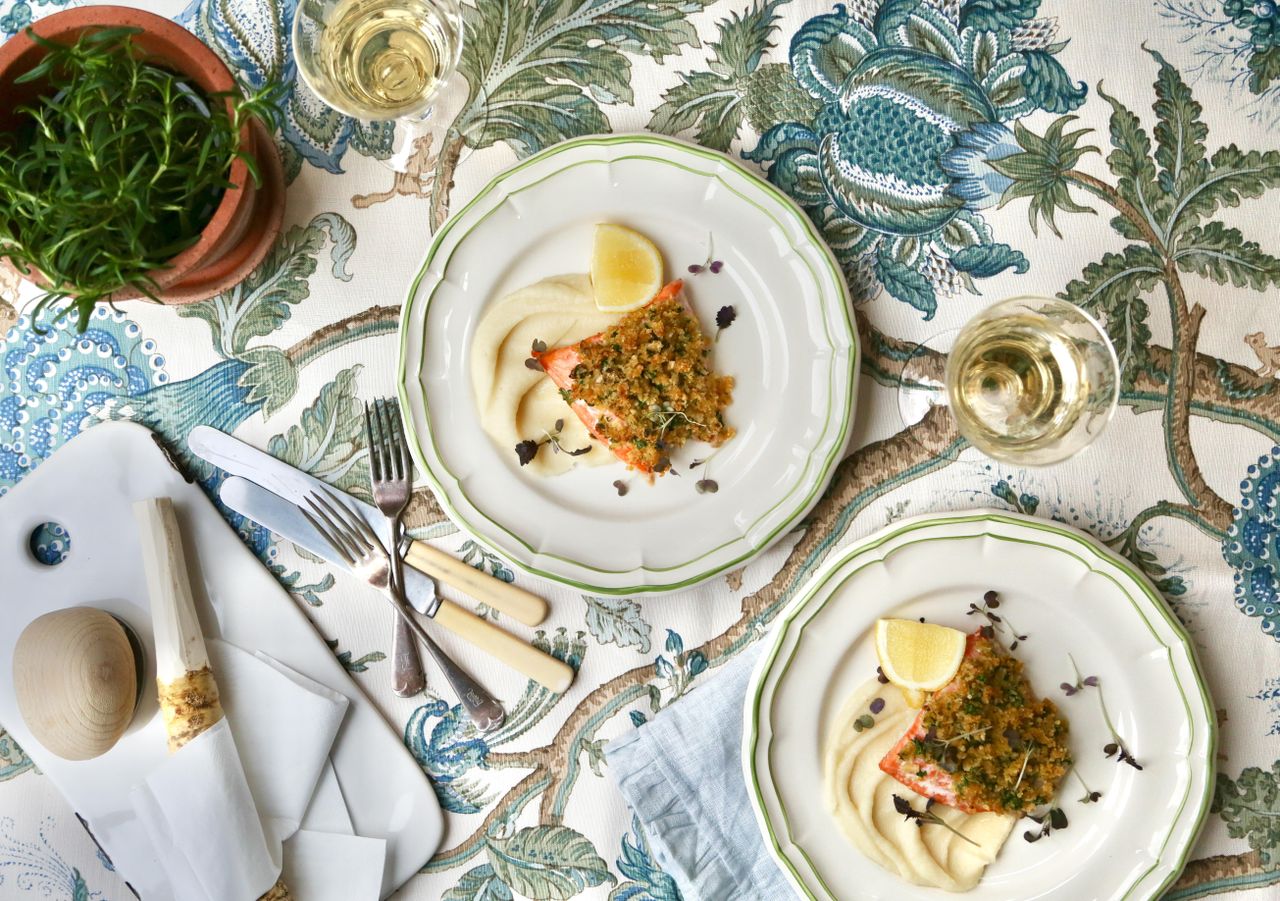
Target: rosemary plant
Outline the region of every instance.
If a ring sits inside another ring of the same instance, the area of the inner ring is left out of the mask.
[[[256,184],[260,178],[254,158],[240,143],[240,131],[250,116],[275,125],[281,88],[276,83],[242,96],[204,95],[178,74],[148,62],[134,43],[135,28],[109,28],[85,35],[69,46],[26,33],[48,52],[39,63],[16,80],[42,84],[39,102],[18,108],[19,128],[0,135],[0,255],[19,267],[39,272],[47,282],[32,318],[61,303],[55,321],[75,309],[82,331],[95,304],[122,289],[132,289],[154,299],[157,286],[150,273],[196,242],[228,187],[233,161],[243,160]]]

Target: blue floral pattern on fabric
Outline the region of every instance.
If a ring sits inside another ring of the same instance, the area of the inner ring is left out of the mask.
[[[169,383],[164,357],[152,339],[142,337],[140,327],[123,313],[101,305],[95,309],[85,332],[77,332],[73,317],[45,326],[43,334],[35,329],[28,316],[22,315],[0,343],[0,384],[6,389],[0,395],[0,496],[49,455],[93,422],[96,412],[111,400],[138,396]]]
[[[1263,632],[1280,642],[1280,575],[1277,571],[1280,549],[1276,539],[1280,532],[1277,505],[1280,487],[1280,446],[1276,446],[1256,464],[1249,467],[1246,477],[1240,484],[1242,497],[1222,546],[1225,559],[1234,570],[1234,594],[1236,606],[1247,616],[1260,618]]]
[[[879,4],[837,5],[833,13],[809,19],[792,38],[790,57],[795,79],[821,107],[811,120],[782,122],[768,129],[746,157],[766,165],[769,179],[790,194],[810,213],[855,281],[873,277],[891,295],[933,318],[940,293],[974,290],[973,279],[990,277],[1011,268],[1024,273],[1029,266],[1023,254],[994,240],[978,212],[997,203],[1009,182],[984,164],[1018,151],[1013,135],[1004,124],[1036,110],[1065,113],[1082,105],[1086,86],[1072,81],[1056,58],[1052,24],[1034,18],[1037,3],[1007,4],[932,4],[917,0],[887,0]]]

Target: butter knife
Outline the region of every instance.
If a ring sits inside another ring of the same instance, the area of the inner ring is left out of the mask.
[[[444,582],[529,626],[539,625],[547,616],[547,604],[542,598],[472,567],[425,542],[411,541],[401,547],[406,562],[405,587],[407,600],[418,611],[428,615],[436,594],[433,578]],[[230,435],[208,426],[198,426],[189,433],[188,446],[193,454],[231,474],[251,481],[295,505],[300,503],[314,490],[332,486]],[[350,497],[351,508],[358,511],[387,547],[392,539],[387,521],[371,504]],[[307,547],[311,552],[339,566],[322,542],[321,549]]]

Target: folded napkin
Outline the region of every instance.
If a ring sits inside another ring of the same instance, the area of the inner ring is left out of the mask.
[[[642,825],[657,863],[674,879],[685,901],[778,901],[796,896],[766,848],[748,798],[742,765],[742,713],[745,694],[760,650],[758,644],[725,666],[725,670],[635,730],[611,742],[605,750],[609,770]]]
[[[330,760],[325,766],[299,829],[284,844],[284,880],[295,898],[311,901],[352,901],[356,899],[374,899],[380,896],[386,856],[386,840],[357,836],[334,769]]]
[[[171,756],[130,794],[137,813],[178,901],[251,901],[271,887],[284,867],[283,843],[298,830],[310,805],[348,705],[347,698],[264,655],[254,655],[221,641],[208,641],[211,664],[219,684],[226,718]]]

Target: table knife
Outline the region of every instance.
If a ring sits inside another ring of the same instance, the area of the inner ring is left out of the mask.
[[[576,674],[570,666],[465,609],[435,595],[425,610],[418,610],[440,625],[553,691],[560,693],[566,691]],[[219,492],[221,500],[230,508],[263,525],[282,537],[325,559],[342,570],[352,572],[351,568],[334,554],[326,541],[306,519],[298,506],[256,483],[236,475],[224,480]],[[406,590],[412,585],[413,576],[406,570]],[[418,573],[418,578],[430,583],[426,576]]]
[[[436,593],[432,579],[438,579],[474,597],[529,626],[539,625],[547,616],[547,604],[542,598],[468,565],[425,542],[411,541],[401,548],[408,566],[405,571],[407,599],[414,608],[427,615]],[[223,432],[208,426],[197,426],[188,435],[188,446],[193,454],[235,476],[244,478],[296,505],[318,487],[331,487],[317,478]],[[356,498],[349,498],[352,508],[358,511],[386,546],[391,540],[390,528],[385,518],[371,505]],[[325,550],[308,547],[314,553],[333,563]]]

